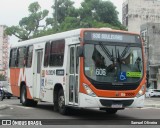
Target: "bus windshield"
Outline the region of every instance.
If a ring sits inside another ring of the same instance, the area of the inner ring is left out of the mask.
[[[91,43],[86,43],[84,46],[84,62],[85,68],[84,66],[85,75],[92,80],[99,82],[108,82],[112,83],[115,82],[130,83],[139,81],[142,78],[143,74],[142,52],[142,48],[139,46],[127,44],[125,45],[123,44],[121,45],[107,44],[101,42],[95,43],[93,43],[89,42]]]

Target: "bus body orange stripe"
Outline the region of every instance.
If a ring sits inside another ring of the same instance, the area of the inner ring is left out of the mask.
[[[10,68],[10,81],[12,94],[15,96],[20,97],[20,85],[18,85],[20,70],[20,68]],[[27,97],[28,99],[32,99],[32,97],[29,89],[27,85],[26,84],[27,93]],[[22,81],[22,78],[20,78],[20,81]],[[26,82],[26,77],[25,79],[25,84]],[[23,72],[24,74],[24,70],[23,68]]]

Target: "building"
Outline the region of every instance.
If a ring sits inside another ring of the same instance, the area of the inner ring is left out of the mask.
[[[5,35],[4,31],[6,27],[7,26],[1,25],[0,26],[0,74],[7,76],[5,75],[7,75],[8,61],[8,48],[9,44],[8,41],[8,37],[9,36]]]
[[[130,31],[140,33],[141,33],[143,38],[144,38],[145,43],[144,44],[147,66],[147,73],[149,73],[149,84],[150,82],[152,86],[153,84],[153,88],[157,88],[160,89],[160,46],[160,42],[158,38],[160,35],[160,12],[160,0],[124,0],[122,7],[122,21],[123,25],[127,27],[129,32]]]
[[[147,61],[147,69],[149,72],[149,82],[152,83],[153,87],[157,89],[157,88],[160,89],[160,42],[159,38],[160,36],[160,23],[147,23],[142,25],[141,26],[141,34],[144,39],[144,44],[145,50]]]
[[[156,23],[160,23],[160,0],[124,0],[122,7],[122,24],[128,28],[128,31],[138,32],[139,33],[140,31],[140,27],[141,25],[149,22]]]

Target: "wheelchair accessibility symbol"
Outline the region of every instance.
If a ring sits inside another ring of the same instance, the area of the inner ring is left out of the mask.
[[[120,72],[119,76],[119,80],[122,81],[123,81],[127,80],[126,73],[127,72]]]

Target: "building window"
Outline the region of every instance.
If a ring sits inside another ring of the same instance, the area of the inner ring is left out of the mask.
[[[51,44],[50,61],[49,60],[50,64],[49,62],[50,66],[63,66],[64,52],[65,44],[65,40],[59,40],[57,41],[52,41]]]
[[[9,59],[10,63],[9,61],[9,67],[16,67],[17,65],[17,48],[13,48],[15,49],[11,49],[10,54],[10,61]]]
[[[126,18],[126,26],[128,26],[128,15]]]
[[[128,3],[126,6],[126,14],[128,14]]]
[[[31,67],[32,66],[32,62],[33,50],[33,46],[28,46],[27,48],[26,61],[26,67]]]
[[[22,48],[18,48],[18,57],[17,66],[20,67],[24,67],[25,65],[25,59],[26,51],[26,47],[20,47]]]
[[[47,67],[49,63],[50,49],[50,42],[47,42],[45,46],[45,50],[44,61],[44,66]]]

